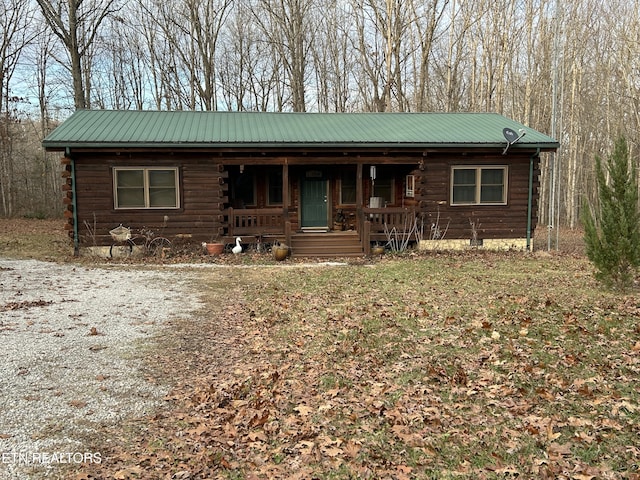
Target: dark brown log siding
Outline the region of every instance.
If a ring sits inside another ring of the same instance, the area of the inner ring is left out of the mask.
[[[484,156],[460,155],[456,157],[446,156],[431,156],[425,163],[424,169],[416,181],[417,199],[426,219],[425,235],[427,239],[432,224],[438,222],[441,231],[447,230],[446,239],[472,239],[472,221],[476,226],[479,239],[525,238],[527,231],[528,190],[530,161],[529,155]],[[451,185],[451,167],[464,165],[474,166],[495,165],[508,167],[508,182],[507,205],[484,205],[452,206],[450,197]],[[539,162],[536,157],[534,171],[532,213],[532,230],[536,227],[539,180]]]
[[[425,238],[428,238],[430,225],[439,217],[440,229],[448,228],[446,239],[469,239],[472,235],[470,222],[475,222],[478,227],[478,238],[525,238],[527,228],[527,209],[530,154],[487,155],[459,154],[429,154],[424,160],[423,168],[418,168],[423,154],[395,156],[375,156],[342,155],[336,158],[333,166],[328,166],[330,159],[307,156],[225,157],[211,153],[133,153],[120,155],[107,152],[75,152],[74,156],[76,180],[78,232],[82,246],[108,244],[112,243],[108,231],[121,223],[134,229],[149,228],[172,239],[178,236],[185,236],[196,242],[204,241],[225,233],[226,223],[224,211],[229,205],[228,170],[238,165],[282,165],[285,161],[289,163],[290,195],[288,210],[289,218],[294,232],[298,227],[299,177],[307,166],[317,165],[327,172],[332,200],[329,212],[333,216],[337,208],[343,208],[345,213],[354,219],[356,212],[356,205],[338,205],[338,194],[340,165],[347,165],[351,170],[358,161],[363,164],[365,170],[378,159],[381,165],[393,165],[396,173],[395,206],[418,205],[425,217]],[[112,168],[125,167],[177,167],[179,171],[180,209],[155,209],[115,210],[114,204]],[[451,167],[459,165],[508,165],[508,197],[506,206],[450,206],[450,189]],[[539,179],[539,163],[536,158],[534,168],[532,230],[536,226]],[[416,175],[416,195],[414,199],[404,197],[404,180],[407,173]],[[72,231],[71,179],[66,177],[65,203],[70,224],[67,228]],[[370,191],[370,182],[366,170],[363,176],[363,198],[366,205]]]
[[[221,165],[212,162],[210,156],[194,157],[188,159],[159,155],[155,156],[143,155],[133,157],[114,155],[88,155],[75,157],[76,184],[79,236],[82,245],[107,244],[111,241],[108,231],[120,224],[131,227],[135,231],[145,228],[171,238],[183,236],[194,241],[205,241],[222,234],[223,210],[228,199],[226,181],[227,173]],[[179,183],[180,205],[177,209],[114,209],[113,172],[114,167],[179,167]]]

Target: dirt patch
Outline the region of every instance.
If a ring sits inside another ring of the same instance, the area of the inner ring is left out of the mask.
[[[205,307],[197,313],[197,319],[177,319],[169,323],[165,332],[156,338],[157,351],[149,361],[149,367],[158,375],[172,379],[177,382],[188,382],[197,376],[206,376],[213,379],[231,370],[242,358],[244,341],[242,328],[249,316],[250,309],[247,308],[241,286],[236,284],[232,296],[230,296],[229,286],[235,277],[231,269],[218,268],[201,273],[203,280],[196,283],[201,295],[206,301]]]
[[[73,254],[73,245],[64,228],[65,223],[64,219],[42,219],[2,218],[0,222],[0,257],[11,258],[29,258],[50,261],[63,261],[70,258]]]

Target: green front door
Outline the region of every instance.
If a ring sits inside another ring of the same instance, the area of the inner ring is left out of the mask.
[[[301,224],[302,228],[317,227],[328,227],[327,212],[327,182],[321,172],[315,171],[310,171],[302,178],[301,185]]]

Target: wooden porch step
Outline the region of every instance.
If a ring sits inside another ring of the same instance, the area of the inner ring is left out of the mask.
[[[323,257],[327,258],[336,257],[349,257],[364,256],[364,251],[357,232],[348,231],[350,232],[337,232],[315,233],[306,232],[293,234],[291,238],[291,253],[293,257]]]

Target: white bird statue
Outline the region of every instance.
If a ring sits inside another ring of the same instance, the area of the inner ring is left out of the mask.
[[[236,240],[236,245],[232,248],[232,252],[237,255],[238,254],[242,253],[243,250],[241,245],[240,244],[242,240],[240,237],[237,237]]]

